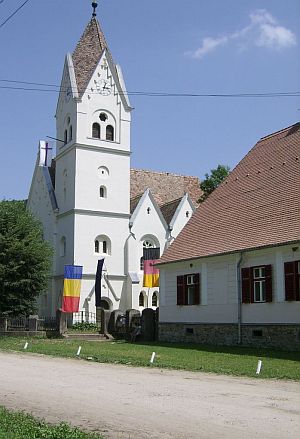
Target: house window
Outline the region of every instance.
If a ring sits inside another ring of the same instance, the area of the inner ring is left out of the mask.
[[[158,293],[155,291],[152,296],[152,307],[158,307]]]
[[[193,274],[184,275],[180,276],[177,276],[177,305],[199,305],[200,301],[200,273],[195,273]]]
[[[100,198],[106,198],[107,196],[106,188],[105,186],[101,186],[99,192]]]
[[[99,245],[99,241],[97,240],[95,240],[95,253],[99,253],[99,250],[100,246]]]
[[[284,264],[285,286],[285,301],[300,301],[300,261],[293,261],[291,262],[287,262]]]
[[[262,265],[264,266],[248,267],[242,269],[242,303],[255,303],[272,302],[272,265]]]
[[[106,140],[113,141],[114,141],[114,129],[112,125],[107,125],[106,130]]]
[[[140,292],[139,297],[139,307],[144,307],[145,305],[145,294],[144,292]]]
[[[105,253],[106,255],[107,251],[107,242],[105,239],[103,242],[103,253]]]
[[[265,302],[266,300],[266,285],[265,272],[265,268],[264,266],[262,267],[254,267],[253,269],[253,273],[254,293],[254,302]]]
[[[95,138],[100,139],[100,125],[97,123],[93,123],[92,128],[92,137]]]

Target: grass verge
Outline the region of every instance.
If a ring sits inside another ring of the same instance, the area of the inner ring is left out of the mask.
[[[103,363],[109,363],[124,364],[136,366],[150,366],[150,360],[152,352],[156,352],[155,360],[152,367],[208,372],[231,375],[264,378],[287,379],[300,380],[300,352],[291,352],[240,347],[228,347],[185,344],[151,343],[130,343],[122,341],[108,342],[85,341],[58,339],[26,338],[0,337],[0,350],[8,350],[49,355],[60,357],[75,358],[79,344],[81,348],[80,358]],[[262,360],[263,366],[260,375],[256,375],[257,361]],[[27,340],[28,348],[24,351],[24,345]]]
[[[0,406],[0,439],[76,439],[102,439],[102,437],[93,433],[87,433],[75,428],[70,427],[66,424],[62,423],[58,425],[50,425],[35,419],[33,417],[22,412],[12,412]]]

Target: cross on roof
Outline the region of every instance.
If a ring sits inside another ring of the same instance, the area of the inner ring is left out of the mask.
[[[97,13],[96,15],[96,9],[98,5],[98,2],[94,1],[92,2],[93,12],[92,16],[95,17],[96,17]]]

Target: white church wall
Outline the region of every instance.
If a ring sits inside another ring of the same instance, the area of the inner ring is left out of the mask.
[[[69,149],[65,150],[56,157],[55,185],[55,192],[60,214],[70,210],[70,209],[74,208],[75,196],[75,176],[76,152],[74,148],[65,147]]]
[[[77,149],[76,158],[76,193],[75,208],[80,209],[87,209],[91,211],[120,213],[129,215],[130,171],[130,162],[129,156],[116,153],[112,154],[95,150]],[[100,195],[100,186],[104,193]]]
[[[130,125],[131,117],[130,112],[124,108],[119,92],[106,60],[106,54],[104,54],[97,67],[87,87],[87,92],[82,96],[82,100],[78,105],[77,123],[78,125],[76,141],[80,144],[88,144],[92,146],[104,146],[109,149],[119,149],[125,151],[130,151]],[[105,130],[108,123],[114,126],[115,136],[114,141],[106,141]],[[100,139],[96,139],[92,137],[92,126],[95,121],[100,124]],[[103,81],[106,81],[110,90],[109,94],[101,93],[101,86]],[[107,117],[111,118],[112,122],[106,121],[101,121],[99,117],[102,112],[107,113]]]
[[[173,228],[171,234],[175,239],[177,236],[190,219],[194,211],[193,207],[190,201],[187,197],[184,197],[181,204],[180,203],[180,208],[178,212],[175,212],[174,218],[173,218],[171,223]]]

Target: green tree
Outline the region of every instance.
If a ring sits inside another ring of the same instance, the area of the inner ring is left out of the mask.
[[[49,272],[51,264],[51,256],[52,252],[48,243],[43,240],[42,232],[40,224],[26,208],[24,201],[0,201],[0,314],[5,315],[25,315],[34,312],[36,308],[36,298],[46,289],[49,276]]]
[[[218,165],[216,169],[212,169],[210,175],[206,173],[205,175],[205,179],[200,183],[200,187],[203,192],[203,193],[199,200],[200,203],[206,200],[209,195],[215,190],[224,179],[228,176],[230,169],[228,166],[220,165]]]

